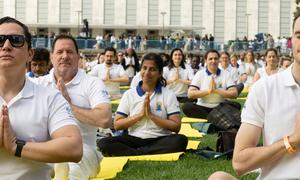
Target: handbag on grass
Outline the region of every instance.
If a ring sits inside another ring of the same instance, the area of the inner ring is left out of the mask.
[[[227,153],[229,158],[232,158],[235,141],[235,139],[237,132],[235,131],[219,131],[218,133],[218,137],[216,147],[216,151],[222,153]]]
[[[211,110],[207,117],[208,121],[218,128],[218,129],[223,130],[237,129],[240,127],[241,123],[241,116],[240,118],[241,113],[240,109],[241,107],[239,103],[225,100],[227,101],[222,102],[216,107]]]

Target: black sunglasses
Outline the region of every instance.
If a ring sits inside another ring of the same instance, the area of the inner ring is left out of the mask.
[[[24,45],[25,41],[25,36],[23,35],[0,35],[0,47],[3,47],[7,39],[9,39],[11,45],[14,47],[19,48],[17,47],[22,47]]]

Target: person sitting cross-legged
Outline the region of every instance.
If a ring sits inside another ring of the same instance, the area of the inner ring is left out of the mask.
[[[218,68],[219,62],[219,55],[218,51],[212,49],[207,51],[205,55],[206,62],[207,66],[204,70],[198,71],[194,77],[188,90],[188,97],[194,99],[198,99],[196,104],[188,102],[183,105],[183,111],[186,116],[196,118],[207,118],[207,116],[211,110],[216,107],[227,98],[236,98],[238,95],[237,89],[229,73],[226,72]]]
[[[141,75],[142,79],[136,87],[130,89],[124,93],[116,113],[114,124],[115,129],[119,130],[124,129],[128,129],[128,135],[124,135],[104,138],[98,141],[98,146],[104,156],[121,156],[136,155],[155,154],[177,152],[185,151],[188,139],[184,135],[176,134],[179,132],[181,125],[180,111],[179,104],[174,93],[166,88],[165,89],[166,81],[162,76],[163,66],[163,61],[159,55],[154,53],[148,53],[143,58],[141,68]]]

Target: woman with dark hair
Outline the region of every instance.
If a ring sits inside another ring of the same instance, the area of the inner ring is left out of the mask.
[[[166,88],[166,80],[162,77],[163,67],[163,61],[160,56],[154,53],[150,53],[143,56],[141,70],[142,81],[140,81],[136,88],[132,88],[125,92],[122,98],[119,106],[117,110],[114,122],[114,128],[118,130],[128,129],[128,135],[103,138],[98,142],[98,146],[104,155],[109,156],[122,156],[135,155],[152,154],[167,153],[185,151],[187,144],[187,139],[184,135],[176,134],[180,131],[181,123],[179,104],[174,93]]]
[[[129,81],[130,83],[132,79],[137,72],[140,71],[140,66],[138,57],[134,49],[130,48],[127,48],[125,52],[125,56],[122,61],[121,63],[124,69],[127,73],[129,77]]]
[[[188,97],[192,99],[197,99],[197,104],[191,103],[185,103],[183,107],[183,111],[187,117],[201,118],[207,118],[207,116],[211,110],[216,107],[227,98],[236,98],[238,95],[237,89],[229,73],[226,72],[218,68],[219,64],[219,58],[220,56],[217,50],[212,49],[207,51],[204,57],[206,61],[206,68],[200,71],[198,71],[192,81],[190,86],[188,90]]]
[[[258,68],[253,79],[253,83],[257,81],[261,78],[265,77],[278,73],[280,70],[279,65],[278,67],[279,61],[277,51],[275,48],[270,48],[268,49],[267,49],[265,54],[266,62],[266,66],[264,67]]]
[[[169,65],[163,68],[163,76],[167,81],[167,87],[174,92],[176,96],[179,101],[186,101],[187,99],[187,94],[188,86],[191,82],[194,76],[193,70],[192,70],[190,66],[185,64],[184,56],[183,52],[180,48],[176,48],[171,51],[171,56],[170,54],[171,59]]]
[[[243,72],[243,76],[244,74],[247,78],[245,83],[244,81],[244,84],[246,88],[250,87],[253,83],[253,79],[256,72],[258,66],[256,62],[255,63],[254,54],[252,50],[247,50],[245,57],[244,68],[245,66],[245,72]]]

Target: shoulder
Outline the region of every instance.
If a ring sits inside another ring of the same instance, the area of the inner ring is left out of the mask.
[[[35,97],[38,98],[42,99],[45,98],[54,98],[61,93],[56,89],[52,88],[49,88],[41,84],[39,84],[35,83],[30,80],[26,80],[29,82],[26,82],[29,87],[32,87],[34,94]]]
[[[46,74],[48,75],[38,77],[36,78],[29,78],[31,81],[39,85],[46,86],[46,87],[53,83],[55,83],[53,77],[52,78],[53,74]]]

